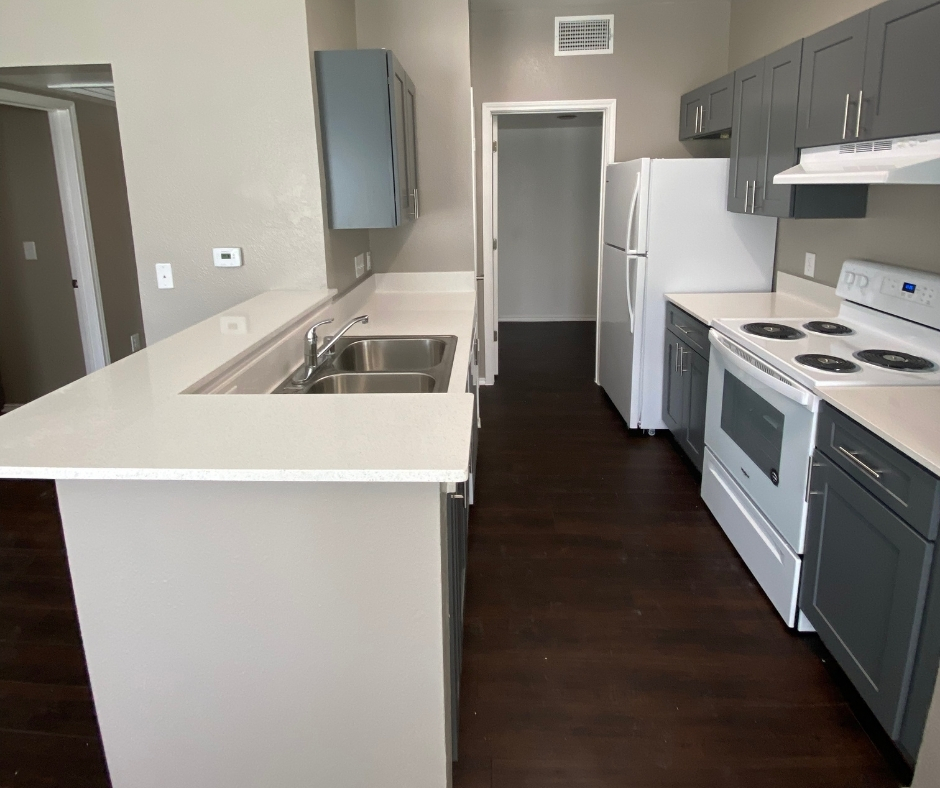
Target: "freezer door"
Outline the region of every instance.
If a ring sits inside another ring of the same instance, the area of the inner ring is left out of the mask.
[[[647,244],[647,225],[650,159],[640,159],[633,161],[608,165],[605,195],[604,226],[604,240],[605,244],[640,255],[646,254]]]
[[[629,256],[621,250],[605,245],[604,250],[602,272],[599,382],[629,426],[634,428],[638,425],[640,409],[639,392],[640,377],[639,330],[641,325],[638,310],[642,303],[643,281],[645,258]]]

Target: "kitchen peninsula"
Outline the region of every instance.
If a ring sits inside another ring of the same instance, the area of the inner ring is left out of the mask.
[[[468,480],[475,415],[474,282],[470,274],[408,274],[371,277],[340,299],[327,292],[268,292],[4,416],[0,424],[0,477],[55,479],[89,675],[113,786],[401,785],[439,786],[448,784],[451,758],[450,604],[448,494]],[[371,321],[348,332],[357,335],[444,335],[458,338],[447,392],[428,394],[275,395],[271,393],[303,360],[303,333],[311,323],[332,316],[336,326],[363,312]]]

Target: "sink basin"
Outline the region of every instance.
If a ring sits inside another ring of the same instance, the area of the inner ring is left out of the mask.
[[[312,394],[386,393],[429,393],[435,391],[436,381],[432,375],[418,372],[358,373],[339,372],[334,374],[328,374],[315,380],[305,393]]]
[[[447,342],[443,339],[431,337],[400,337],[396,338],[378,338],[354,339],[337,355],[332,364],[335,370],[364,372],[375,371],[407,371],[428,370],[442,363],[447,349]]]
[[[337,341],[330,356],[324,361],[310,382],[299,384],[293,382],[295,374],[304,372],[302,367],[276,389],[276,393],[289,394],[404,393],[439,393],[447,391],[451,376],[457,340],[455,336],[344,336]]]

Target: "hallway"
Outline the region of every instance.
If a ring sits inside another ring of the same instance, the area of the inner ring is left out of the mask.
[[[794,636],[786,630],[698,496],[698,478],[664,434],[651,438],[629,430],[594,381],[594,323],[504,323],[500,326],[501,370],[496,386],[483,389],[477,501],[471,513],[458,757],[454,782],[457,788],[716,786],[886,786],[898,785],[816,653],[816,638]]]

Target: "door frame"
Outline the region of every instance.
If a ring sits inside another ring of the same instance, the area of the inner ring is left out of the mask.
[[[616,116],[616,99],[507,102],[483,102],[482,107],[482,136],[483,140],[482,171],[482,217],[484,320],[484,360],[485,374],[480,381],[484,385],[492,385],[498,372],[498,342],[496,335],[498,324],[498,251],[493,248],[494,234],[497,238],[498,182],[498,150],[494,150],[494,142],[498,141],[497,119],[500,115],[600,112],[602,116],[602,163],[600,175],[600,207],[598,246],[598,279],[597,312],[599,318],[600,306],[600,289],[603,263],[604,205],[607,165],[615,162]],[[597,319],[598,339],[596,343],[595,382],[599,360],[599,327],[601,322]]]
[[[63,218],[72,277],[77,283],[75,295],[86,374],[102,368],[110,363],[110,359],[88,200],[75,103],[69,100],[4,89],[0,89],[0,104],[44,111],[48,114]]]

